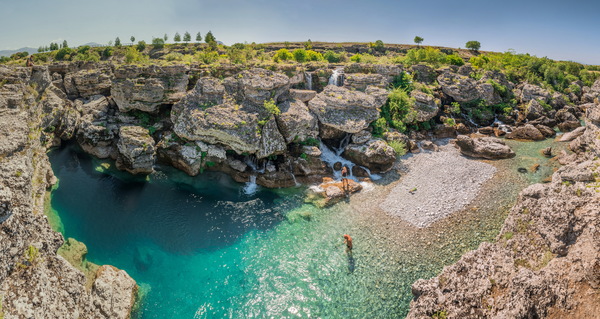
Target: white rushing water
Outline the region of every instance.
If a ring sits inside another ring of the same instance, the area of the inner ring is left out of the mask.
[[[337,171],[334,167],[336,163],[341,163],[342,168],[344,166],[348,167],[349,174],[348,178],[357,181],[359,180],[354,176],[353,177],[352,168],[357,165],[351,161],[342,157],[341,155],[344,151],[350,141],[351,135],[347,134],[341,141],[339,147],[332,149],[330,148],[322,142],[320,142],[321,158],[322,161],[328,164],[328,165],[333,171],[333,176],[335,180],[341,180],[342,176],[341,169]],[[382,177],[376,174],[372,174],[368,168],[361,166],[359,166],[367,172],[369,176],[372,180],[377,180]]]
[[[256,183],[257,173],[264,173],[267,163],[263,161],[263,165],[259,168],[259,162],[257,158],[253,156],[247,156],[244,161],[252,170],[253,174],[251,175],[249,180],[246,184],[243,189],[244,194],[249,195],[253,195],[258,191],[258,186]]]
[[[332,74],[328,81],[328,85],[342,86],[343,84],[343,70],[341,69],[335,69]]]
[[[312,73],[306,72],[303,74],[305,75],[306,87],[307,90],[313,90],[312,79]]]

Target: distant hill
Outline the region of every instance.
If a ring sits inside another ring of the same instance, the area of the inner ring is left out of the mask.
[[[15,50],[1,50],[0,52],[0,56],[4,56],[9,57],[13,54],[19,52],[27,51],[30,54],[37,53],[37,48],[26,47]]]

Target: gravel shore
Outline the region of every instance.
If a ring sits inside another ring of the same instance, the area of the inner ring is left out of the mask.
[[[439,152],[427,152],[411,155],[401,161],[407,172],[402,176],[400,181],[390,192],[379,207],[389,214],[396,216],[418,227],[427,227],[434,222],[462,209],[475,199],[483,184],[495,175],[496,168],[492,165],[463,157],[453,145],[447,144],[439,147]]]

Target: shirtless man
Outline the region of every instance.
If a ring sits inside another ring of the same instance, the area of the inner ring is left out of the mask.
[[[344,244],[346,244],[346,253],[351,256],[352,256],[352,247],[353,249],[352,239],[348,234],[344,234],[346,235],[343,235],[344,240]]]

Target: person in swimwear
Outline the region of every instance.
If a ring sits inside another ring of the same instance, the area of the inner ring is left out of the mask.
[[[342,187],[345,195],[348,196],[349,190],[349,185],[347,177],[348,175],[348,170],[346,166],[343,166],[341,171],[342,179]]]
[[[346,253],[351,256],[352,255],[352,251],[353,245],[351,236],[347,235],[349,234],[344,234],[343,236],[344,240],[344,244],[346,244]]]

